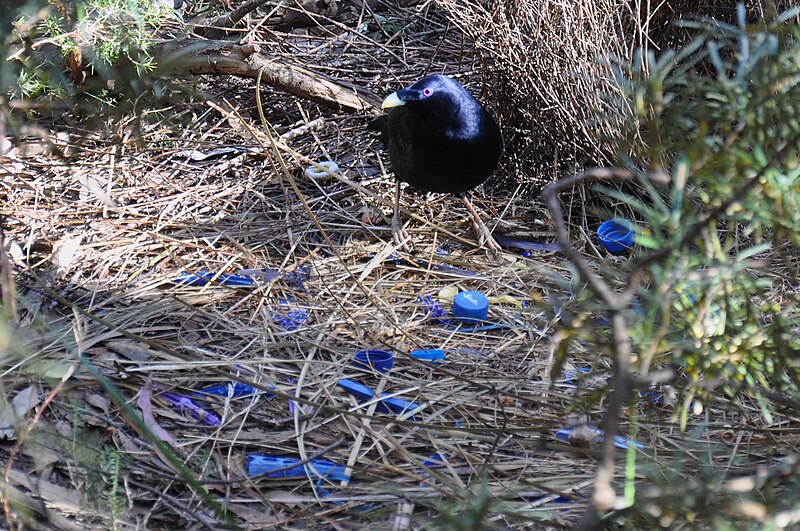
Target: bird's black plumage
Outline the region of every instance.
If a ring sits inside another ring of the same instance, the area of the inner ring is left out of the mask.
[[[381,116],[370,124],[371,129],[380,131],[393,169],[398,180],[395,202],[395,215],[393,219],[393,228],[396,240],[405,235],[399,220],[399,181],[405,182],[417,189],[426,192],[453,193],[460,196],[468,208],[480,240],[485,241],[492,251],[499,251],[498,246],[464,194],[485,181],[495,169],[502,151],[502,141],[500,129],[482,104],[453,79],[443,75],[432,75],[392,94],[383,101],[382,108],[390,108],[388,115]]]
[[[485,108],[457,82],[445,75],[431,75],[395,93],[383,103],[391,106],[389,114],[374,121],[371,128],[380,130],[387,149],[392,167],[398,179],[426,192],[459,193],[468,191],[485,181],[496,167],[502,150],[502,142],[499,128]]]

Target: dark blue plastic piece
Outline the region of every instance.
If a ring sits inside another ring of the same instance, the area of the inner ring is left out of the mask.
[[[566,384],[575,384],[580,377],[591,372],[591,367],[577,367],[579,368],[567,370],[565,375],[564,382]]]
[[[455,318],[463,322],[470,324],[477,324],[486,320],[488,316],[489,302],[486,296],[476,291],[464,291],[456,295],[453,302],[452,313]]]
[[[248,476],[255,476],[265,474],[272,478],[292,478],[321,477],[333,481],[346,481],[350,479],[346,472],[346,467],[324,460],[312,460],[308,463],[302,465],[300,459],[259,454],[252,454],[247,457]]]
[[[395,413],[400,414],[417,409],[421,406],[414,403],[403,400],[396,397],[391,397],[386,393],[382,393],[382,397],[388,396],[377,403],[377,410],[384,413]],[[358,382],[347,379],[343,379],[338,382],[338,385],[362,401],[367,401],[372,400],[375,396],[374,391],[368,387]]]
[[[261,392],[252,386],[239,382],[231,382],[226,384],[220,384],[208,386],[196,392],[200,394],[213,395],[225,397],[229,396],[229,392],[232,397],[236,397],[253,395]],[[275,396],[268,393],[263,393],[268,396]]]

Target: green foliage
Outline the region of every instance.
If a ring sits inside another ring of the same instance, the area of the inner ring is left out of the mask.
[[[109,87],[118,93],[127,93],[132,96],[139,95],[149,82],[149,77],[157,66],[152,50],[157,36],[165,24],[176,16],[171,7],[161,0],[88,0],[79,4],[70,12],[64,12],[64,4],[58,3],[62,11],[58,13],[51,7],[43,18],[36,15],[18,17],[13,25],[17,44],[34,43],[15,55],[18,67],[16,96],[29,98],[45,94],[61,99],[66,99],[80,91],[99,97],[106,103],[113,103],[104,96]],[[75,80],[85,74],[87,79]]]
[[[619,290],[640,273],[636,301],[626,313],[635,373],[645,382],[657,370],[671,375],[669,382],[679,393],[674,416],[685,430],[693,407],[722,398],[749,408],[756,403],[763,424],[771,424],[776,413],[800,394],[800,342],[796,288],[800,281],[797,265],[800,232],[800,27],[784,22],[797,14],[796,9],[771,23],[756,27],[744,23],[744,8],[740,6],[738,26],[715,22],[692,25],[702,35],[679,51],[640,55],[630,64],[616,63],[615,74],[622,91],[618,104],[632,107],[638,120],[628,124],[619,145],[619,161],[637,177],[637,184],[623,189],[597,185],[596,190],[625,207],[637,221],[637,248],[627,261],[603,261],[604,279]],[[718,494],[720,472],[714,461],[675,478],[672,488],[663,455],[649,478],[673,493],[641,513],[650,526],[673,521],[679,513],[686,523],[700,517],[721,526],[740,521],[734,516],[725,516],[718,508],[735,505],[740,493]],[[612,353],[607,327],[589,316],[605,310],[588,290],[572,290],[575,299],[570,303],[558,355],[562,363],[576,340],[593,352]],[[777,496],[759,499],[765,492],[754,491],[754,500],[771,512],[788,508],[786,497]],[[665,170],[669,179],[652,178]],[[685,477],[696,479],[687,489]]]
[[[647,148],[627,160],[631,168],[673,167],[670,185],[660,190],[642,174],[643,197],[633,200],[622,196],[649,231],[639,239],[650,284],[640,291],[643,314],[632,319],[631,333],[646,372],[647,366],[669,363],[681,368],[694,392],[703,394],[718,387],[730,397],[759,395],[762,389],[776,388],[795,396],[800,374],[800,345],[792,329],[797,313],[797,298],[781,289],[785,281],[797,282],[797,272],[791,265],[783,275],[775,271],[780,263],[790,264],[800,240],[800,54],[800,30],[779,20],[767,27],[732,26],[721,24],[702,26],[707,33],[680,52],[633,62],[633,68],[617,71],[633,102],[640,122],[628,132],[628,147],[639,134]],[[631,268],[640,267],[640,261],[629,262]],[[657,259],[645,258],[652,252]]]
[[[674,419],[686,431],[692,410],[704,404],[718,406],[720,400],[740,407],[740,414],[761,413],[757,423],[768,425],[800,396],[800,335],[798,331],[800,272],[797,268],[800,240],[800,27],[786,22],[798,14],[795,9],[774,21],[756,26],[744,23],[744,8],[740,6],[738,26],[715,22],[691,24],[700,36],[679,51],[640,54],[630,65],[620,60],[613,68],[621,91],[617,104],[632,109],[637,119],[627,124],[619,143],[618,161],[636,176],[636,183],[627,187],[595,186],[595,190],[629,212],[637,223],[637,247],[627,260],[604,260],[598,264],[607,283],[620,291],[635,277],[636,299],[625,313],[633,356],[633,368],[642,386],[655,374],[678,392]],[[698,517],[716,526],[739,525],[748,515],[736,515],[735,505],[742,493],[721,492],[719,460],[709,458],[708,463],[684,463],[689,470],[671,479],[670,468],[682,460],[661,453],[658,461],[638,469],[670,494],[639,514],[650,528],[676,519],[691,522]],[[570,303],[562,305],[562,340],[556,351],[558,364],[564,364],[577,342],[588,352],[613,354],[608,324],[594,317],[607,311],[590,290],[572,288]],[[791,508],[788,496],[766,496],[767,491],[754,489],[750,497],[770,514]]]

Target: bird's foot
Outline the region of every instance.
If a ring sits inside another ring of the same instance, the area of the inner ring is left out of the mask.
[[[492,259],[498,259],[502,252],[502,248],[493,237],[487,226],[483,222],[477,223],[473,222],[472,225],[473,231],[477,239],[479,248],[485,248],[485,251],[488,257]]]
[[[407,232],[399,218],[392,218],[392,234],[394,243],[400,248],[407,251],[411,251],[413,247],[411,240],[410,234]]]

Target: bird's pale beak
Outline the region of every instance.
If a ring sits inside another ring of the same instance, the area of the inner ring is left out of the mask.
[[[381,104],[381,108],[384,109],[392,108],[404,105],[407,103],[399,97],[396,91],[385,98]]]

